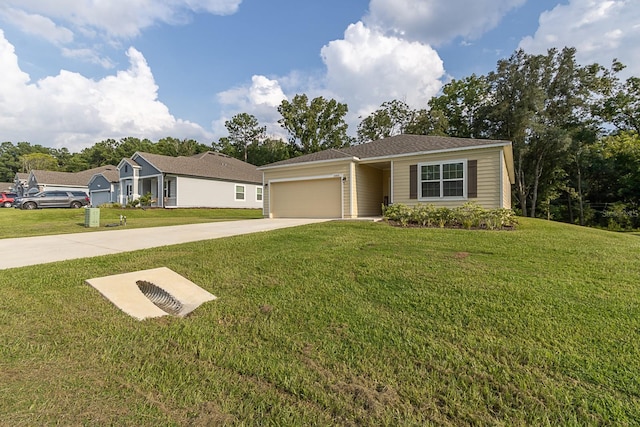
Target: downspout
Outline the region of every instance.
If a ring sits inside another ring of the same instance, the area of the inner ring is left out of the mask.
[[[354,177],[355,175],[355,163],[350,162],[349,175],[349,181],[348,186],[349,184],[350,202],[350,218],[356,217],[355,206],[355,200],[357,195],[355,189],[356,185]],[[344,209],[343,211],[343,219],[344,217]]]
[[[504,203],[504,171],[503,173],[504,167],[504,159],[503,152],[499,150],[499,166],[500,170],[499,177],[500,181],[499,192],[499,207],[501,208],[505,208]]]
[[[393,193],[394,185],[394,162],[392,159],[391,163],[390,180],[390,187],[389,191],[390,195],[390,199],[389,203],[392,204],[394,203],[394,191]]]
[[[158,202],[158,207],[162,207],[163,208],[165,207],[164,196],[165,174],[166,173],[162,173],[159,180],[158,185],[158,194],[157,198]]]
[[[265,192],[268,192],[268,187],[269,186],[265,185],[265,175],[263,170],[262,175],[262,179],[263,197],[263,201],[262,199],[263,207],[263,218],[264,218],[268,217],[268,213],[266,212],[265,201],[266,197],[265,196]]]

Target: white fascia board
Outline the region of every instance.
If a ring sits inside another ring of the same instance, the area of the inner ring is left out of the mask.
[[[363,159],[359,159],[361,164],[364,164],[372,162],[378,162],[382,160],[399,159],[399,158],[408,157],[428,155],[474,150],[478,149],[497,148],[502,148],[511,144],[507,142],[505,143],[489,144],[485,145],[453,148],[448,149],[434,150],[420,152],[416,152],[406,153],[394,155],[390,155],[375,157],[370,157]]]
[[[282,182],[307,181],[311,180],[324,179],[339,178],[341,179],[345,177],[345,175],[341,173],[337,174],[320,175],[285,178],[273,179],[269,180],[267,184]]]
[[[266,170],[284,168],[305,166],[309,165],[313,165],[351,161],[359,162],[361,160],[357,157],[344,157],[346,158],[332,159],[315,161],[307,162],[294,163],[282,165],[268,166],[263,166],[256,169],[261,171]]]

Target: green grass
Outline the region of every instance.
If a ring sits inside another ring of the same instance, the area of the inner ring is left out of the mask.
[[[262,218],[262,211],[258,209],[144,209],[100,208],[100,227],[91,228],[85,227],[85,209],[59,209],[25,210],[0,208],[0,238],[22,237],[44,235],[99,231],[115,229],[107,226],[120,223],[120,214],[127,217],[127,228],[135,228],[165,226],[219,221]]]
[[[0,424],[19,426],[60,424],[65,425],[392,425],[634,425],[640,420],[640,274],[639,237],[537,220],[521,219],[517,230],[496,232],[435,229],[393,228],[381,223],[334,222],[109,256],[1,271],[0,282]],[[166,265],[219,297],[183,319],[163,318],[139,322],[124,314],[85,283],[84,279]]]

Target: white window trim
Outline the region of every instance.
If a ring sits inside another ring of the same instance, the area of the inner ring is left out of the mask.
[[[236,184],[234,186],[234,200],[237,201],[242,202],[246,202],[246,185]],[[238,188],[241,187],[242,189],[243,198],[241,199],[238,198]]]
[[[262,202],[264,199],[264,191],[263,187],[259,186],[256,186],[256,202]],[[257,197],[260,196],[260,198]]]
[[[418,163],[417,168],[417,180],[418,200],[425,201],[439,201],[448,200],[455,201],[466,200],[468,199],[467,190],[468,185],[467,182],[468,176],[467,159],[455,159],[451,160],[443,160],[439,161]],[[455,163],[463,163],[463,196],[444,196],[442,172],[443,170],[443,165],[448,164],[452,164]],[[434,165],[440,165],[440,197],[422,197],[422,189],[421,168],[424,166],[431,166]]]

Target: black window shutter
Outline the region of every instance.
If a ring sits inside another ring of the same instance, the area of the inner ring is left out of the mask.
[[[477,160],[469,160],[467,163],[467,186],[468,184],[467,193],[467,198],[478,198],[477,191]]]
[[[410,165],[410,183],[409,198],[412,199],[417,199],[418,197],[418,183],[417,164],[415,165]]]

